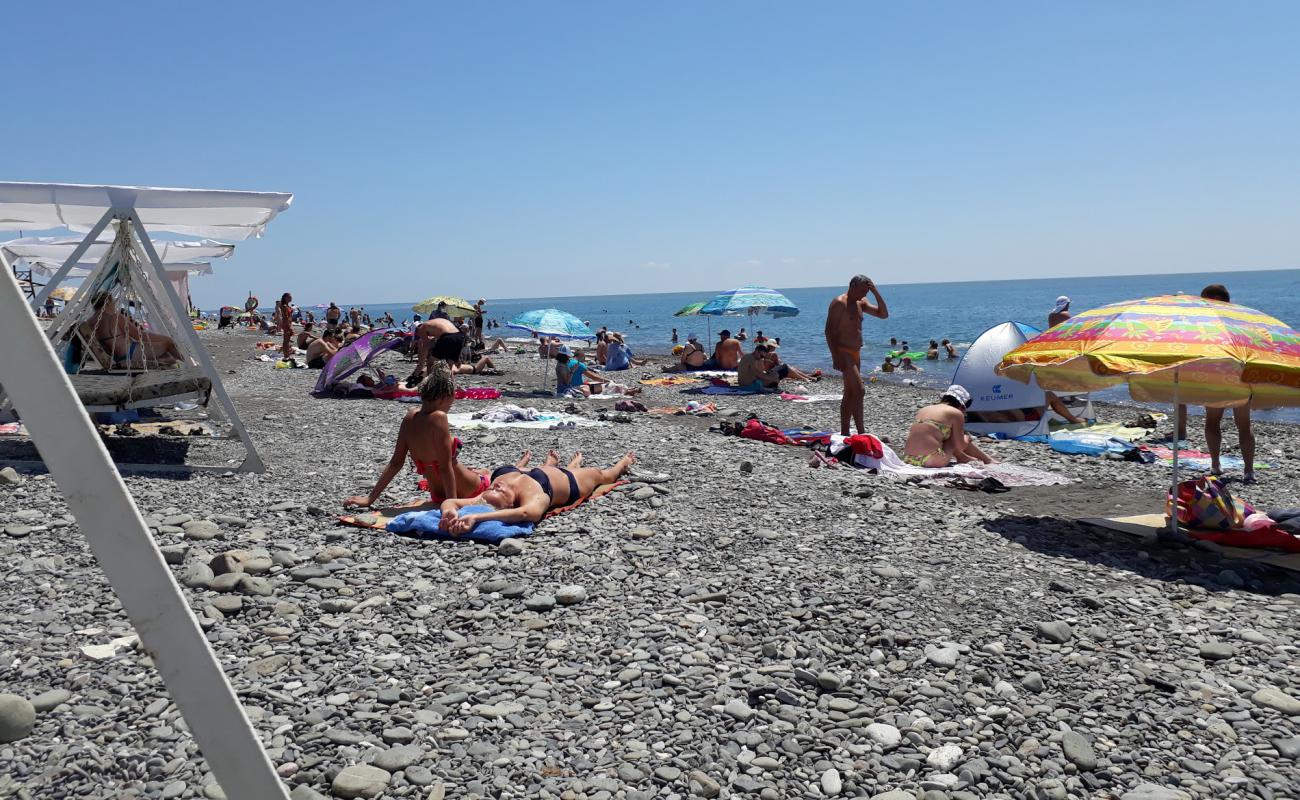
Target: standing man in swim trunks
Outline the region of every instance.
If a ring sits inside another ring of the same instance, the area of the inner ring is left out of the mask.
[[[829,305],[825,327],[825,336],[834,368],[842,373],[844,386],[840,409],[842,435],[850,436],[850,421],[855,422],[858,434],[865,434],[864,409],[865,386],[861,374],[860,353],[862,346],[862,322],[865,314],[884,320],[889,317],[886,302],[872,280],[864,275],[857,275],[851,279],[847,292],[836,297]],[[869,293],[874,297],[874,304],[865,299]]]
[[[460,363],[460,356],[468,338],[447,318],[431,317],[417,326],[414,333],[418,354],[416,370],[407,381],[408,384],[417,383],[431,364],[437,360],[447,361],[452,367]]]

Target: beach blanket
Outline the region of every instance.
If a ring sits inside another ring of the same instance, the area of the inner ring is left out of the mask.
[[[995,478],[1008,487],[1065,485],[1071,483],[1071,479],[1061,475],[1020,465],[1006,463],[984,464],[964,464],[935,468],[916,467],[905,463],[889,445],[882,445],[883,455],[879,460],[857,455],[855,462],[860,466],[877,469],[879,474],[898,480],[917,478],[926,481],[939,481],[957,477],[977,481],[989,477]]]
[[[763,393],[762,390],[750,387],[722,386],[707,386],[702,388],[684,390],[684,393],[715,395],[755,395]]]
[[[474,413],[461,413],[447,414],[451,427],[462,430],[504,428],[517,428],[543,430],[564,427],[568,428],[585,427],[606,427],[609,423],[561,412],[540,413],[532,420],[496,421],[476,419]]]
[[[1212,541],[1222,546],[1224,555],[1230,558],[1245,560],[1281,568],[1300,573],[1300,552],[1277,553],[1262,548],[1276,545],[1253,544],[1254,539],[1240,536],[1231,540],[1232,535],[1255,533],[1242,531],[1237,532],[1190,530],[1180,529],[1190,537]],[[1081,523],[1122,533],[1148,541],[1154,541],[1168,529],[1168,519],[1162,514],[1146,514],[1111,518],[1080,518]]]
[[[438,510],[439,506],[424,496],[398,505],[370,509],[354,514],[342,515],[337,518],[341,524],[364,529],[385,529],[392,520],[405,513]],[[596,488],[591,497],[549,511],[543,516],[544,520],[576,508],[587,502],[600,499],[628,481],[618,481],[611,484],[605,484]]]
[[[0,424],[0,435],[26,435],[25,426],[20,422],[12,422]]]
[[[787,393],[782,393],[779,399],[786,401],[806,403],[840,401],[841,395],[830,394],[812,395],[806,395]]]
[[[420,402],[420,393],[418,389],[401,387],[395,387],[372,390],[371,394],[374,398],[384,400],[393,400],[401,402]],[[491,387],[472,387],[464,389],[457,389],[454,396],[454,400],[495,400],[501,397],[501,390]]]
[[[668,387],[680,385],[687,385],[699,383],[707,379],[704,376],[696,377],[685,375],[669,375],[669,376],[650,378],[638,380],[640,384],[663,387]]]
[[[711,402],[691,401],[684,406],[673,406],[650,408],[648,412],[654,414],[662,414],[704,416],[708,416],[718,412],[715,404]]]
[[[1211,469],[1211,455],[1202,451],[1187,449],[1179,449],[1179,468],[1192,471],[1207,472]],[[1141,449],[1152,454],[1156,462],[1172,468],[1173,460],[1173,452],[1171,448],[1163,446],[1142,445]],[[1220,462],[1222,469],[1243,470],[1246,463],[1240,457],[1228,455],[1221,455]],[[1257,469],[1276,469],[1276,464],[1257,459],[1255,465]]]

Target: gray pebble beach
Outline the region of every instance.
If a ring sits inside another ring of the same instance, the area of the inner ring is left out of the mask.
[[[311,398],[314,370],[277,370],[255,359],[251,334],[201,333],[269,468],[263,473],[126,480],[291,797],[627,799],[868,797],[883,800],[1281,798],[1300,797],[1300,574],[1227,556],[1215,545],[1144,541],[1080,524],[1078,518],[1162,512],[1166,467],[1055,453],[1042,444],[990,442],[993,457],[1065,474],[1077,482],[987,495],[890,480],[855,470],[810,467],[807,451],[710,433],[709,426],[755,414],[780,426],[838,429],[837,403],[788,403],[773,396],[693,398],[674,388],[647,387],[641,402],[653,407],[714,398],[723,414],[710,418],[634,414],[605,428],[463,431],[462,462],[486,469],[553,449],[606,466],[631,449],[639,458],[629,485],[542,524],[534,536],[500,546],[424,541],[338,525],[342,497],[368,490],[389,457],[404,403]],[[223,798],[86,544],[94,523],[72,520],[55,482],[40,474],[0,480],[0,575],[0,798]],[[1260,458],[1276,464],[1239,492],[1262,508],[1300,507],[1300,427],[1257,424]],[[503,377],[462,376],[461,385],[500,386],[509,402],[594,416],[608,404],[531,395],[539,374],[535,356],[502,355]],[[900,446],[917,408],[934,401],[934,391],[871,383],[866,391],[869,429]],[[391,502],[418,496],[408,471],[387,492]],[[1136,408],[1104,407],[1103,421],[1131,419]],[[651,364],[619,376],[624,383],[659,373]],[[411,366],[387,354],[392,371],[405,376]],[[837,394],[834,377],[808,388]],[[1226,451],[1236,453],[1235,431],[1226,425]]]

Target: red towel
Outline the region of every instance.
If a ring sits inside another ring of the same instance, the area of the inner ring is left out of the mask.
[[[849,446],[855,454],[877,459],[882,458],[884,453],[882,442],[875,435],[858,434],[847,438],[844,443]]]

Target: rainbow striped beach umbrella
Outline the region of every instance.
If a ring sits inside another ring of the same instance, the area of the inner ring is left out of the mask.
[[[1039,335],[1007,354],[995,370],[1001,374],[1027,383],[1032,374],[1042,388],[1059,392],[1086,392],[1126,382],[1135,401],[1185,403],[1213,407],[1251,406],[1257,408],[1300,405],[1300,334],[1274,318],[1248,307],[1186,295],[1171,295],[1112,304],[1081,313]]]
[[[1275,318],[1244,306],[1186,295],[1171,295],[1112,304],[1083,312],[1037,336],[1008,353],[994,370],[999,374],[1027,383],[1034,376],[1041,388],[1057,392],[1086,392],[1127,382],[1134,400],[1222,407],[1249,406],[1259,408],[1300,405],[1300,334]],[[1174,497],[1179,480],[1178,446],[1175,440],[1173,471]],[[1171,530],[1176,531],[1176,515],[1170,515]]]

